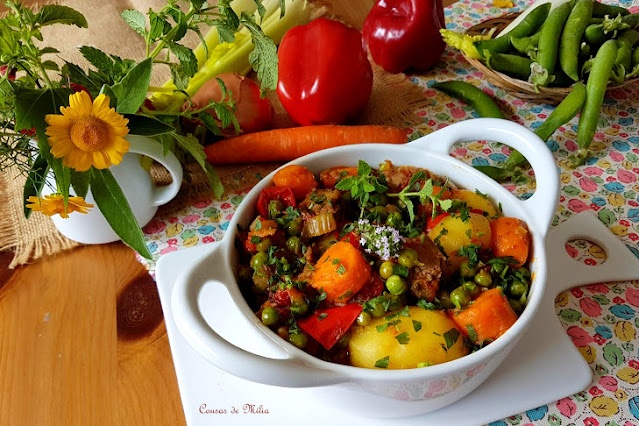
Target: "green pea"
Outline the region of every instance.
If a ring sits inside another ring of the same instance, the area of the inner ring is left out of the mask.
[[[374,318],[378,318],[383,316],[384,314],[385,316],[386,311],[382,303],[376,303],[374,306],[372,311],[370,311],[370,315]]]
[[[279,200],[271,200],[268,205],[268,211],[269,217],[274,218],[278,217],[281,213],[283,208],[283,203]]]
[[[455,307],[451,300],[450,294],[451,293],[445,290],[442,290],[439,295],[439,299],[442,305],[445,309],[451,309]]]
[[[335,346],[338,348],[343,348],[347,347],[350,339],[350,335],[349,333],[345,333],[338,341]]]
[[[298,235],[301,233],[302,227],[302,219],[301,217],[297,217],[289,222],[287,226],[287,233],[290,235]]]
[[[292,344],[301,349],[302,349],[307,346],[308,341],[308,337],[306,333],[295,333],[289,335],[289,340]]]
[[[509,303],[513,310],[517,315],[521,315],[522,311],[523,313],[523,308],[522,304],[518,301],[517,300],[509,299]]]
[[[381,278],[386,280],[387,279],[394,274],[394,266],[393,262],[389,261],[385,261],[380,265],[379,270],[379,274]]]
[[[460,269],[459,269],[461,277],[467,278],[474,277],[477,272],[477,266],[471,267],[469,261],[465,261],[460,265]]]
[[[481,291],[479,287],[472,281],[465,281],[462,285],[462,286],[471,297],[474,297],[478,295]]]
[[[268,306],[270,307],[267,307],[262,310],[261,319],[263,324],[267,326],[271,326],[277,324],[279,320],[279,312],[273,307]]]
[[[525,283],[518,280],[514,280],[508,287],[508,288],[510,296],[516,299],[520,298],[525,295],[528,291],[528,285]]]
[[[362,311],[358,316],[356,320],[358,325],[363,326],[365,326],[369,324],[371,319],[371,314],[367,313],[369,312]]]
[[[400,227],[402,223],[402,217],[401,213],[397,212],[392,212],[387,216],[386,220],[386,224],[391,227],[396,228]]]
[[[255,270],[257,270],[263,266],[268,259],[268,256],[266,252],[261,251],[252,256],[251,260],[250,261],[251,267]]]
[[[489,287],[492,283],[492,278],[490,273],[484,269],[481,269],[474,277],[474,282],[483,287]]]
[[[402,294],[398,295],[391,295],[390,299],[389,310],[389,311],[393,312],[402,309],[406,304],[406,296],[405,294]]]
[[[409,248],[400,251],[398,262],[401,265],[408,268],[412,268],[418,261],[418,254],[416,250]]]
[[[245,265],[240,265],[237,270],[237,273],[238,281],[245,282],[249,282],[251,281],[253,272],[251,268]]]
[[[304,299],[302,299],[297,301],[293,301],[290,306],[290,310],[293,315],[296,316],[301,316],[305,315],[308,311],[308,305]]]
[[[453,304],[460,310],[463,306],[469,305],[468,304],[471,300],[470,296],[464,288],[460,286],[454,289],[450,294],[450,299]]]
[[[266,292],[269,286],[269,280],[266,274],[263,274],[259,272],[255,272],[252,277],[252,278],[254,285],[254,290],[257,294],[262,293]]]
[[[260,240],[256,245],[257,250],[260,252],[266,252],[271,245],[272,245],[272,241],[269,237],[265,237]]]
[[[301,242],[299,237],[295,236],[291,236],[286,240],[286,245],[287,249],[294,253],[300,253],[301,251]]]
[[[386,287],[391,294],[395,295],[399,295],[403,293],[407,290],[407,285],[404,279],[398,275],[391,275],[386,281]]]

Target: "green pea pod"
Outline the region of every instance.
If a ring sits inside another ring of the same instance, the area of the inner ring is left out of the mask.
[[[593,0],[579,0],[571,10],[561,34],[559,49],[559,62],[562,69],[568,77],[575,81],[579,81],[578,60],[582,36],[592,17]]]
[[[506,52],[511,48],[510,37],[525,37],[534,34],[542,25],[548,16],[551,5],[550,3],[545,3],[540,5],[530,12],[518,25],[505,35],[499,36],[492,39],[473,42],[478,52],[483,55],[484,50],[501,53]]]
[[[560,35],[573,7],[573,2],[567,2],[554,9],[548,16],[548,18],[542,27],[540,37],[537,56],[537,61],[538,67],[534,67],[531,76],[530,81],[537,86],[547,86],[552,81],[558,54]]]
[[[510,41],[512,46],[518,51],[523,54],[530,55],[529,52],[534,51],[536,52],[539,42],[539,38],[541,33],[539,31],[531,36],[523,37],[510,37]]]
[[[603,18],[607,16],[611,16],[613,17],[618,15],[622,15],[622,16],[630,14],[628,10],[622,7],[618,6],[611,5],[599,2],[600,1],[595,1],[593,5],[592,16],[598,18]]]
[[[627,74],[631,72],[633,47],[639,40],[639,32],[633,29],[627,29],[620,32],[617,38],[618,46],[618,51],[613,70],[613,78],[615,82],[622,83],[625,79]]]
[[[624,16],[621,19],[622,24],[626,25],[630,28],[634,28],[638,26],[639,26],[639,13],[635,13],[637,14],[632,14]]]
[[[433,84],[432,87],[445,93],[461,100],[473,107],[480,117],[504,118],[503,114],[492,98],[480,89],[469,83],[461,81],[447,81]]]
[[[573,119],[582,108],[585,102],[587,90],[585,85],[580,82],[576,82],[572,87],[571,91],[539,127],[537,127],[534,131],[545,143],[558,128]],[[525,163],[525,159],[522,154],[514,149],[505,163],[505,168],[512,170],[512,169]]]
[[[613,35],[608,36],[604,33],[603,24],[592,24],[587,26],[584,32],[583,36],[586,42],[594,45],[598,45],[602,44]]]
[[[530,77],[532,60],[528,58],[516,55],[486,51],[486,65],[491,69],[498,71],[515,78],[526,80]]]
[[[632,61],[632,66],[633,68],[639,65],[639,46],[635,48],[634,47],[631,59]]]
[[[575,164],[582,164],[595,133],[602,107],[605,94],[615,60],[617,56],[618,48],[618,43],[614,40],[609,40],[602,45],[596,55],[587,82],[587,98],[581,113],[578,127],[577,140],[579,151]]]

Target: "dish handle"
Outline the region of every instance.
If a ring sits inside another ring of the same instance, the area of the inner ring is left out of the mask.
[[[458,142],[468,142],[480,140],[488,140],[502,143],[518,150],[524,155],[531,165],[535,173],[536,181],[536,189],[534,194],[526,200],[520,202],[524,203],[527,210],[536,212],[532,217],[538,228],[544,232],[548,229],[554,216],[559,196],[560,186],[559,174],[554,158],[542,140],[533,132],[521,125],[504,119],[488,118],[477,118],[454,123],[435,132],[411,142],[409,146],[422,148],[428,151],[445,155],[449,155],[451,147]]]
[[[215,332],[203,316],[199,307],[199,296],[204,287],[210,284],[224,285],[229,291],[236,281],[231,269],[226,266],[213,267],[210,265],[229,265],[228,259],[229,247],[224,241],[212,244],[212,251],[196,262],[194,267],[181,274],[177,279],[171,294],[171,307],[174,320],[181,334],[196,351],[208,361],[222,370],[237,377],[264,384],[288,387],[306,387],[321,386],[346,382],[344,378],[332,372],[313,366],[295,354],[296,348],[280,346],[287,354],[289,358],[279,359],[264,357],[247,351],[234,345]]]

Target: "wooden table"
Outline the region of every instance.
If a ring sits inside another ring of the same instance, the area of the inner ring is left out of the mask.
[[[185,422],[160,303],[155,284],[142,265],[136,261],[133,251],[119,242],[105,245],[81,247],[15,270],[7,270],[12,254],[0,252],[0,425],[19,425],[70,424],[77,425],[179,425]],[[352,0],[348,2],[335,1],[335,14],[359,26],[374,0]],[[451,4],[453,0],[444,0],[444,4]]]

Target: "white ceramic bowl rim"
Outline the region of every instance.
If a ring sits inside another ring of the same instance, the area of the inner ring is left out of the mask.
[[[559,177],[553,156],[542,141],[531,131],[515,123],[501,119],[479,118],[453,124],[405,145],[351,145],[322,151],[298,159],[288,164],[313,165],[319,169],[345,164],[320,164],[330,158],[334,162],[336,156],[350,163],[373,156],[380,163],[399,150],[405,156],[417,159],[425,158],[451,173],[434,173],[451,177],[452,182],[462,179],[476,183],[470,189],[481,186],[483,192],[505,204],[504,214],[520,217],[528,224],[533,238],[533,283],[527,307],[518,320],[504,335],[481,350],[449,362],[424,368],[401,370],[367,369],[328,362],[315,357],[288,343],[259,321],[242,296],[234,276],[233,267],[236,254],[234,244],[235,230],[240,222],[249,220],[254,211],[257,197],[263,188],[271,185],[273,172],[254,187],[237,210],[222,241],[192,268],[184,272],[176,282],[171,299],[173,314],[179,329],[188,342],[205,358],[228,373],[260,383],[294,387],[332,384],[353,381],[381,383],[419,381],[438,378],[469,369],[488,361],[498,353],[513,345],[524,332],[534,316],[543,297],[546,279],[545,237],[555,212],[559,195]],[[528,200],[519,200],[504,188],[483,174],[448,155],[455,142],[471,142],[485,140],[502,142],[520,151],[530,161],[536,177],[537,190]],[[247,319],[287,355],[287,359],[265,358],[236,347],[219,336],[203,318],[199,309],[199,293],[203,286],[211,282],[222,283]],[[216,259],[217,269],[211,270],[212,259]],[[433,169],[414,160],[414,165]]]

